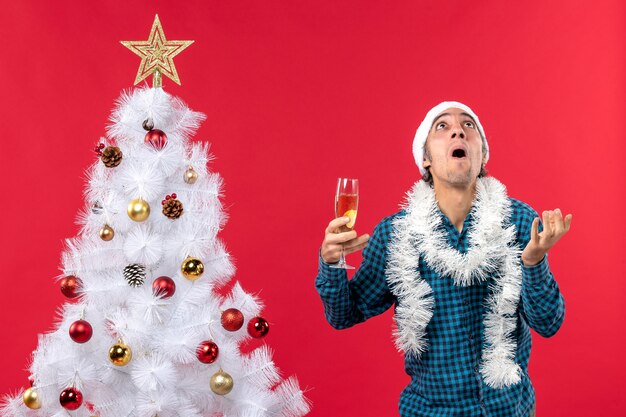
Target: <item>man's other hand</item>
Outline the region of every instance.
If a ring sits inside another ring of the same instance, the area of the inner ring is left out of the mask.
[[[537,216],[533,221],[531,231],[531,238],[522,254],[522,260],[525,266],[530,266],[535,265],[540,262],[551,247],[563,236],[569,231],[572,219],[572,214],[568,214],[564,219],[561,212],[558,208],[552,211],[545,211],[542,213],[543,217],[543,230],[540,234],[538,231],[539,218]]]

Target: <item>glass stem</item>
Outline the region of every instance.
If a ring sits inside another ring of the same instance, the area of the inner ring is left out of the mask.
[[[340,265],[345,266],[346,262],[345,261],[344,248],[342,244],[340,258],[339,263]]]

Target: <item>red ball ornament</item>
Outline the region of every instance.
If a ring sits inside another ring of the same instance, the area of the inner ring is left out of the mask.
[[[233,332],[239,330],[243,325],[244,321],[244,317],[242,313],[238,310],[234,308],[231,308],[224,311],[221,316],[221,323],[225,330]]]
[[[196,351],[196,354],[199,361],[206,364],[211,364],[217,359],[219,352],[218,345],[211,341],[204,341],[200,343]]]
[[[95,146],[94,151],[95,151],[97,155],[101,156],[102,154],[102,149],[106,148],[104,143],[99,143],[99,144]]]
[[[167,143],[167,138],[166,134],[162,131],[158,129],[153,129],[148,132],[144,138],[144,142],[151,144],[155,148],[159,150],[163,149]]]
[[[60,403],[65,409],[70,410],[74,410],[78,409],[81,405],[83,400],[83,396],[81,392],[74,388],[70,387],[62,391],[60,395]]]
[[[63,278],[60,282],[60,288],[65,297],[72,299],[79,296],[79,291],[81,283],[80,279],[74,276],[70,275]]]
[[[69,334],[72,340],[78,343],[85,343],[89,341],[93,335],[93,331],[92,327],[88,321],[82,320],[78,320],[73,322],[69,329]]]
[[[267,335],[269,331],[269,324],[266,320],[261,317],[255,317],[249,321],[247,328],[249,334],[254,338],[261,338]]]
[[[152,286],[153,292],[155,296],[159,297],[164,299],[169,298],[174,295],[176,287],[174,280],[172,278],[165,276],[161,276],[154,280]]]

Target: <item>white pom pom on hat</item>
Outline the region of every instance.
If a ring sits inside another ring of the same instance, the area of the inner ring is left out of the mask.
[[[423,163],[424,147],[430,130],[434,121],[441,113],[450,108],[457,108],[464,111],[472,116],[478,128],[480,134],[483,140],[483,143],[486,149],[485,160],[485,164],[489,158],[489,149],[486,137],[482,126],[476,114],[466,105],[462,103],[453,101],[445,101],[430,109],[416,131],[415,137],[413,143],[413,156],[422,176],[426,173]]]

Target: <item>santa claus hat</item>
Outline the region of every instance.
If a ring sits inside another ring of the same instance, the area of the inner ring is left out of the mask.
[[[423,165],[424,148],[428,134],[434,121],[441,113],[450,108],[457,108],[462,110],[472,116],[477,126],[483,141],[483,145],[486,149],[485,162],[486,163],[489,157],[489,148],[483,128],[476,114],[467,106],[459,102],[451,101],[447,101],[439,104],[434,107],[428,112],[418,128],[413,143],[413,153],[416,163],[419,168],[421,174],[424,175],[426,171]]]

